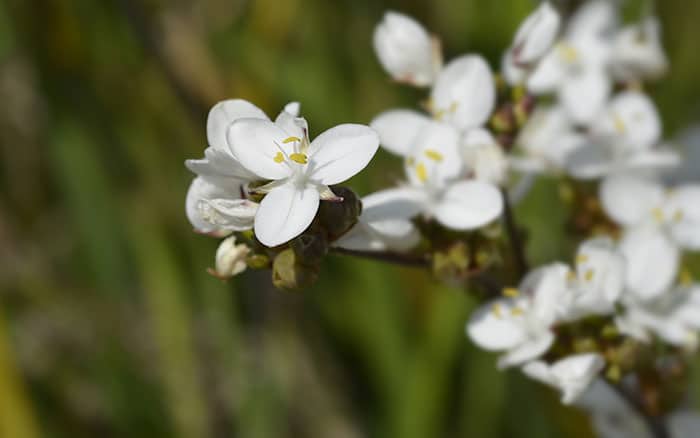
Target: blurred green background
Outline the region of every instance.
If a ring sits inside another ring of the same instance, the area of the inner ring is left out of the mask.
[[[464,322],[475,303],[463,291],[438,285],[428,274],[371,262],[328,257],[319,284],[300,295],[273,290],[266,272],[249,272],[225,284],[207,275],[218,241],[194,234],[184,215],[185,194],[191,178],[182,161],[204,154],[206,111],[218,100],[234,97],[250,99],[273,116],[289,100],[299,100],[314,135],[340,122],[368,122],[375,113],[399,105],[414,105],[423,93],[391,83],[372,54],[371,30],[388,7],[412,14],[442,37],[447,58],[468,51],[480,51],[496,66],[519,21],[535,6],[532,0],[435,0],[431,1],[321,0],[0,0],[0,419],[0,437],[324,437],[589,437],[591,433],[583,415],[559,405],[556,394],[514,372],[497,372],[494,356],[477,350],[464,336]],[[663,112],[667,135],[672,137],[700,115],[700,59],[697,50],[700,1],[666,0],[657,2],[672,66],[671,75],[651,88]],[[520,222],[531,228],[530,256],[536,263],[568,256],[571,246],[562,236],[567,213],[558,200],[556,181],[542,181],[518,211]],[[350,183],[361,195],[393,183],[403,175],[399,161],[382,151],[368,169]]]

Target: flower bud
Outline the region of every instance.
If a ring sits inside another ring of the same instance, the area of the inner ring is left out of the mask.
[[[387,12],[382,21],[377,26],[374,33],[374,47],[380,62],[384,68],[395,80],[417,86],[428,86],[434,81],[437,71],[441,68],[442,61],[439,46],[416,20],[406,15],[394,12]]]
[[[270,267],[270,261],[269,257],[263,254],[251,254],[246,260],[247,266],[252,269],[264,269]]]
[[[341,186],[333,187],[333,193],[342,198],[342,202],[321,202],[318,216],[322,227],[326,230],[331,241],[341,236],[353,226],[357,221],[362,209],[361,201],[351,189]]]
[[[310,231],[301,235],[292,241],[291,247],[295,253],[299,264],[311,266],[318,266],[321,261],[328,251],[328,242],[323,233]]]
[[[548,1],[544,1],[520,26],[516,34],[511,50],[511,55],[515,64],[520,66],[533,64],[541,59],[551,48],[558,34],[561,19],[558,13]]]
[[[459,241],[444,251],[439,251],[434,253],[432,259],[432,270],[434,275],[444,281],[450,283],[458,284],[459,282],[467,277],[469,269],[470,261],[469,249],[464,242]]]
[[[236,240],[235,236],[231,236],[221,242],[216,252],[215,263],[215,269],[209,269],[209,273],[221,279],[226,279],[234,276],[242,272],[247,268],[246,259],[251,249],[246,244],[240,244],[236,245]]]
[[[293,249],[288,248],[278,254],[273,263],[272,276],[272,280],[275,287],[283,290],[296,291],[304,289],[314,284],[318,278],[319,270],[317,266],[309,266],[298,262],[298,257]]]

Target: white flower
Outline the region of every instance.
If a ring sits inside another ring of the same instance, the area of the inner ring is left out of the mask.
[[[488,64],[480,55],[464,55],[454,59],[444,67],[438,76],[431,92],[431,109],[436,118],[449,123],[462,130],[479,127],[487,121],[493,110],[496,102],[496,91],[492,72]]]
[[[521,66],[535,63],[546,54],[554,42],[558,32],[561,20],[559,14],[548,1],[543,1],[537,9],[527,17],[517,30],[514,41],[509,51],[514,63]]]
[[[695,350],[698,346],[698,330],[700,330],[700,285],[678,286],[650,301],[644,302],[637,300],[631,299],[626,302],[625,314],[616,317],[616,322],[621,332],[647,342],[651,332],[670,344]]]
[[[232,178],[210,177],[198,177],[193,180],[188,191],[186,201],[186,214],[196,232],[222,236],[234,231],[244,231],[252,228],[258,204],[241,197],[244,181]]]
[[[250,248],[244,244],[236,244],[235,236],[230,236],[221,242],[216,252],[215,261],[215,268],[209,272],[222,280],[235,276],[247,269],[246,258],[250,252]]]
[[[462,157],[466,165],[469,174],[478,180],[489,182],[500,185],[504,183],[506,179],[508,170],[508,161],[502,148],[497,142],[491,133],[485,129],[477,128],[466,132],[463,137],[461,143],[461,147]]]
[[[420,238],[419,232],[410,219],[421,213],[422,205],[415,202],[415,197],[410,189],[397,188],[379,191],[362,198],[362,212],[356,225],[342,237],[332,244],[337,247],[355,250],[384,251],[384,250],[403,251],[409,250],[419,242]]]
[[[610,238],[593,238],[582,243],[578,250],[575,262],[576,267],[575,275],[570,284],[571,294],[571,302],[567,310],[566,319],[571,320],[594,314],[604,315],[612,313],[625,288],[625,275],[626,269],[625,258]]]
[[[600,177],[610,173],[631,170],[645,170],[676,166],[679,162],[678,154],[664,147],[656,147],[661,137],[661,123],[657,110],[649,97],[638,91],[626,91],[617,95],[599,116],[592,127],[592,139],[587,146],[576,150],[569,157],[569,171],[575,177],[584,179]]]
[[[562,403],[568,405],[574,402],[586,391],[605,365],[605,361],[600,354],[590,353],[584,353],[570,356],[560,360],[550,365],[542,361],[535,361],[528,363],[521,368],[527,376],[559,389],[562,393]]]
[[[431,123],[431,119],[425,115],[413,110],[401,109],[385,111],[374,118],[369,125],[379,134],[381,146],[388,151],[394,154],[405,157],[410,153],[418,134],[426,128]]]
[[[619,31],[614,40],[611,66],[614,75],[620,80],[625,81],[641,79],[654,79],[664,74],[668,67],[668,61],[660,40],[660,25],[656,17],[648,17],[637,24],[626,27]]]
[[[493,184],[476,180],[461,180],[464,172],[464,168],[459,152],[459,134],[453,126],[440,122],[430,122],[417,136],[410,154],[405,159],[405,169],[412,191],[414,201],[422,206],[423,214],[428,218],[434,218],[445,227],[457,230],[469,230],[482,227],[500,216],[503,208],[503,200],[500,191]]]
[[[561,298],[568,296],[567,275],[569,270],[566,265],[557,263],[536,269],[527,275],[517,290],[507,289],[503,292],[507,297],[496,299],[476,310],[472,315],[467,325],[467,333],[471,340],[482,348],[491,351],[505,351],[499,360],[499,368],[519,365],[537,358],[546,352],[555,340],[551,329],[563,312]]]
[[[416,20],[406,15],[390,11],[385,14],[383,20],[376,27],[374,33],[374,47],[379,60],[386,71],[396,80],[418,86],[429,86],[433,81],[442,64],[441,54],[439,45]]]
[[[543,106],[537,108],[521,131],[516,143],[522,153],[511,157],[510,164],[516,171],[537,173],[548,172],[560,172],[565,169],[568,156],[576,149],[585,145],[587,141],[585,136],[575,131],[572,123],[565,110],[559,106]]]
[[[305,121],[299,118],[286,124],[273,123],[263,119],[245,118],[233,122],[228,133],[229,143],[235,156],[246,169],[262,178],[273,181],[258,190],[267,192],[256,214],[254,228],[256,236],[263,244],[270,247],[280,245],[301,234],[311,223],[318,209],[321,196],[328,199],[335,197],[327,186],[342,182],[359,172],[368,164],[378,148],[378,135],[367,126],[352,124],[339,125],[326,131],[318,136],[309,144]]]

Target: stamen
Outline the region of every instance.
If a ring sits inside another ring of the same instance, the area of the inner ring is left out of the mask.
[[[520,295],[520,291],[516,288],[511,287],[507,287],[502,290],[502,294],[507,297],[514,298],[519,296]]]
[[[501,307],[499,303],[494,303],[492,306],[491,310],[494,315],[498,318],[501,318],[502,316]]]
[[[564,59],[568,63],[575,63],[578,59],[578,53],[576,49],[572,46],[567,44],[562,44],[557,45],[557,48],[560,54]]]
[[[455,101],[453,101],[450,105],[448,109],[448,112],[451,113],[455,113],[458,107],[458,103]]]
[[[658,207],[656,207],[652,209],[652,214],[655,220],[660,223],[665,221],[665,217],[664,213],[662,209]]]
[[[277,152],[277,153],[273,159],[276,163],[281,163],[284,161],[284,157],[282,153],[283,152]]]
[[[579,264],[584,264],[584,263],[588,262],[589,258],[587,255],[583,254],[579,254],[576,258],[576,263]]]
[[[567,273],[567,279],[568,281],[572,281],[576,280],[577,276],[575,271],[571,270],[570,269]]]
[[[416,160],[412,157],[408,157],[407,156],[406,161],[407,166],[412,167],[414,165],[415,161]]]
[[[307,164],[308,160],[308,158],[305,154],[299,153],[292,153],[289,158],[293,161],[300,164]]]
[[[617,113],[612,114],[613,119],[613,123],[616,130],[619,134],[624,134],[626,131],[626,127],[623,120],[622,119]]]
[[[511,314],[514,316],[519,316],[524,314],[524,310],[518,307],[513,307],[511,310]]]
[[[676,210],[673,216],[673,220],[676,222],[680,222],[683,220],[684,216],[683,211],[681,210]]]
[[[427,171],[425,165],[422,163],[418,163],[416,166],[416,174],[419,180],[419,181],[423,182],[423,183],[427,181]]]
[[[584,276],[585,281],[589,281],[588,282],[592,281],[594,277],[594,273],[593,269],[589,269],[585,271]]]
[[[679,276],[679,281],[682,286],[689,286],[693,284],[694,283],[694,279],[692,273],[686,268],[684,268],[681,272]]]
[[[424,151],[425,156],[430,159],[437,162],[441,162],[444,158],[442,154],[439,152],[433,149],[428,149]]]
[[[293,136],[291,136],[282,141],[285,144],[293,142],[300,142],[301,140],[300,138]]]

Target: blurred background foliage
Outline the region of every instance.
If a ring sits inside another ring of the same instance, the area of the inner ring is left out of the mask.
[[[400,105],[414,105],[424,94],[391,83],[376,62],[371,45],[372,29],[388,7],[414,15],[442,38],[447,58],[468,51],[483,52],[495,67],[520,20],[535,6],[532,0],[436,0],[429,1],[325,0],[0,0],[0,346],[0,438],[71,437],[404,437],[591,437],[585,417],[560,405],[555,394],[513,372],[497,372],[494,356],[475,349],[464,336],[464,323],[474,302],[461,290],[437,285],[428,274],[371,262],[328,257],[319,284],[300,295],[273,290],[266,272],[249,272],[225,284],[204,272],[212,264],[217,241],[193,233],[184,215],[185,193],[191,178],[182,161],[204,153],[206,111],[218,100],[233,97],[249,98],[273,116],[288,101],[299,100],[314,134],[341,122],[367,123],[377,112]],[[700,2],[666,0],[657,2],[672,66],[671,76],[652,87],[671,138],[699,117],[700,58],[696,55]],[[563,236],[569,213],[559,197],[557,181],[541,181],[518,211],[519,221],[530,229],[530,256],[535,263],[568,257],[572,244]],[[403,176],[398,160],[381,151],[368,169],[350,183],[361,195],[387,185]]]

